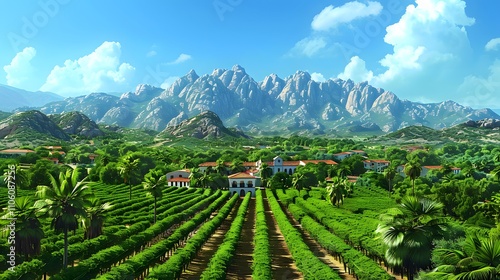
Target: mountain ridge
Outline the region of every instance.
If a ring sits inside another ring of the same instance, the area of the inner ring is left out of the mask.
[[[497,114],[489,109],[481,109],[477,110],[463,106],[453,101],[425,104],[399,99],[396,94],[370,85],[366,82],[356,83],[350,80],[330,79],[324,82],[313,81],[309,73],[300,70],[283,79],[274,74],[267,75],[261,82],[255,81],[241,66],[236,65],[229,69],[214,69],[211,74],[198,75],[193,69],[177,80],[165,90],[148,85],[138,85],[135,91],[122,94],[120,98],[101,93],[96,93],[47,104],[39,109],[46,113],[60,113],[77,110],[85,114],[98,123],[116,124],[124,127],[153,129],[159,132],[205,111],[211,111],[217,114],[227,126],[239,126],[243,131],[257,135],[303,133],[320,134],[341,134],[347,131],[366,127],[381,132],[390,132],[411,125],[423,125],[438,129],[455,125],[470,120],[476,120],[488,118],[500,118]]]

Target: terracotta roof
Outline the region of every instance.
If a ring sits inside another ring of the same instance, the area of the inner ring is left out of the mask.
[[[27,153],[34,152],[33,150],[25,149],[7,149],[0,151],[0,153],[7,153],[5,154],[12,153]]]
[[[190,182],[190,179],[189,178],[178,177],[174,178],[168,179],[168,182]]]
[[[363,150],[351,150],[352,152],[359,153],[365,153],[365,151]]]
[[[461,170],[461,168],[456,167],[452,167],[451,170]]]
[[[283,161],[283,166],[296,166],[300,165],[300,161]]]
[[[233,179],[254,179],[258,178],[258,177],[248,174],[244,172],[240,172],[228,176],[228,178]]]
[[[256,162],[243,162],[243,163],[242,165],[246,167],[252,167],[256,166]]]
[[[423,166],[423,168],[430,169],[440,169],[443,167],[441,166]]]
[[[331,160],[303,160],[302,162],[306,164],[309,163],[317,164],[321,162],[322,162],[329,165],[336,165],[337,163],[335,161]]]

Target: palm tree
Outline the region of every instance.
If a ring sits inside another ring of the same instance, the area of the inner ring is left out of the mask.
[[[384,171],[384,176],[386,180],[387,178],[389,185],[389,196],[391,193],[392,185],[392,181],[395,177],[396,173],[397,173],[395,168],[392,166],[388,166]]]
[[[224,161],[220,160],[217,160],[216,162],[215,171],[221,175],[225,176],[226,174],[227,176],[227,169]]]
[[[422,168],[420,164],[416,161],[411,161],[407,163],[404,168],[404,172],[412,181],[412,193],[414,197],[415,195],[415,181],[420,175],[422,171]]]
[[[495,176],[497,180],[500,181],[500,166],[497,166],[493,171],[492,169],[491,174],[495,179]]]
[[[201,184],[200,179],[203,175],[204,174],[200,173],[198,168],[194,168],[190,170],[189,180],[190,178],[190,186],[194,188],[199,188],[203,187]],[[168,181],[168,178],[167,179]]]
[[[449,249],[441,249],[438,251],[443,253],[445,264],[439,266],[432,272],[427,275],[435,277],[438,279],[453,279],[474,280],[478,279],[491,280],[500,279],[500,240],[491,238],[486,240],[480,240],[478,236],[474,234],[467,237],[462,249],[463,250]]]
[[[42,212],[52,218],[51,226],[58,232],[64,232],[64,246],[63,267],[66,268],[68,263],[68,231],[75,231],[78,227],[78,219],[83,218],[87,216],[86,208],[90,207],[92,194],[84,179],[78,182],[78,169],[69,169],[65,173],[61,171],[57,180],[49,173],[50,186],[38,186],[35,195],[40,199],[34,203],[36,208],[40,208]]]
[[[40,254],[41,246],[41,240],[44,236],[42,226],[38,218],[39,209],[33,207],[33,202],[30,197],[15,197],[14,213],[7,212],[2,218],[3,220],[8,221],[12,216],[16,218],[15,225],[15,242],[16,252],[24,256],[28,259],[32,256]]]
[[[382,221],[378,226],[376,231],[380,236],[385,246],[387,247],[385,256],[388,263],[395,266],[402,265],[406,270],[408,279],[412,280],[414,275],[419,269],[431,267],[431,253],[434,246],[432,240],[442,237],[446,226],[446,221],[442,216],[443,205],[438,202],[426,199],[418,199],[413,196],[404,197],[399,208],[394,210],[389,214],[380,216]]]
[[[108,210],[112,208],[112,205],[109,203],[100,203],[99,199],[95,198],[90,199],[91,206],[87,210],[87,215],[82,221],[84,229],[85,227],[85,232],[84,239],[90,239],[95,238],[101,235],[103,231],[103,226],[104,222],[105,214]]]
[[[231,164],[231,166],[230,168],[232,173],[244,172],[245,170],[245,166],[244,168],[243,163],[242,161],[237,159],[238,160],[234,160]]]
[[[30,184],[29,177],[26,171],[19,166],[21,165],[16,165],[14,170],[8,169],[4,170],[5,175],[4,180],[6,184],[10,183],[7,181],[11,180],[11,183],[13,183],[15,187],[15,193],[17,197],[17,191],[18,189],[22,189],[28,187]],[[14,174],[11,174],[12,171],[14,171]],[[6,176],[8,175],[15,175],[13,176]]]
[[[119,164],[120,173],[123,177],[124,181],[125,184],[129,183],[129,199],[131,199],[132,189],[132,187],[131,180],[133,176],[139,165],[139,159],[135,159],[130,155],[126,155]]]
[[[163,194],[162,189],[163,191],[163,188],[167,183],[166,177],[161,170],[153,170],[147,174],[146,175],[144,179],[144,187],[148,192],[148,193],[154,197],[154,223],[156,223],[157,211],[156,212],[157,206],[157,200],[158,198],[162,198]]]
[[[264,187],[267,187],[267,184],[269,179],[272,175],[272,170],[267,163],[262,163],[260,167],[260,174]]]
[[[335,205],[339,207],[340,203],[343,203],[344,197],[345,196],[347,191],[346,190],[347,186],[349,183],[347,179],[347,178],[334,177],[332,180],[332,184],[328,186],[327,187],[326,189],[327,199],[330,204]]]

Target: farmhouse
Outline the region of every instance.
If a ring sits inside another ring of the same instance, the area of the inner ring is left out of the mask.
[[[255,196],[255,191],[257,187],[260,187],[260,177],[255,176],[251,173],[239,172],[241,173],[236,173],[228,176],[229,184],[229,190],[232,195],[236,193],[243,197],[246,193],[250,192],[253,197]]]
[[[34,151],[33,150],[25,149],[7,149],[0,151],[0,156],[4,158],[10,158],[15,157],[24,156],[28,153],[34,153]]]
[[[185,187],[190,187],[190,179],[189,179],[191,172],[187,169],[182,169],[184,170],[179,170],[170,172],[166,174],[166,176],[168,184],[166,185],[170,186]]]
[[[375,160],[364,160],[364,168],[368,170],[374,171],[380,173],[386,168],[390,165],[390,162],[391,161],[374,159]]]
[[[272,170],[273,175],[279,172],[285,172],[291,175],[295,172],[296,168],[300,166],[304,166],[309,163],[316,164],[323,163],[329,165],[336,165],[337,163],[332,160],[306,160],[288,161],[284,161],[281,157],[277,156],[270,162],[263,162],[260,160],[256,162],[243,162],[242,165],[247,171],[259,171],[264,163]],[[215,162],[207,162],[199,164],[199,172],[205,172],[209,168],[215,168],[218,164]],[[225,162],[224,165],[229,172],[229,166],[231,166],[231,162]]]

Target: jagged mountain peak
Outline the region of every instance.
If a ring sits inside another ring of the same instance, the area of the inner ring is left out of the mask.
[[[216,113],[209,111],[204,111],[197,115],[181,122],[175,126],[169,126],[158,135],[160,138],[172,136],[177,137],[192,137],[200,139],[209,138],[234,137],[247,137],[243,135],[228,129],[223,125],[223,122]]]
[[[376,88],[365,82],[361,83],[335,78],[319,83],[312,80],[308,72],[298,71],[284,79],[275,74],[268,75],[258,83],[240,65],[235,65],[230,69],[215,69],[212,73],[199,76],[192,70],[177,80],[167,89],[157,95],[149,95],[144,102],[135,103],[102,94],[92,94],[84,98],[66,100],[43,108],[44,112],[55,113],[80,110],[97,122],[108,122],[135,127],[161,130],[168,124],[173,125],[208,110],[216,113],[225,122],[243,129],[272,133],[288,133],[311,129],[317,132],[329,133],[353,124],[363,127],[379,128],[386,132],[393,131],[406,126],[417,124],[437,128],[445,127],[471,119],[498,118],[496,114],[489,110],[475,110],[450,101],[432,104],[422,104],[399,99],[396,94],[380,88]],[[152,89],[141,86],[135,91],[141,96]]]
[[[26,138],[28,134],[32,139],[34,135],[38,139],[53,138],[68,141],[72,138],[65,132],[53,121],[46,115],[37,110],[29,110],[31,111],[19,112],[14,114],[5,119],[0,122],[0,139],[13,137]]]

